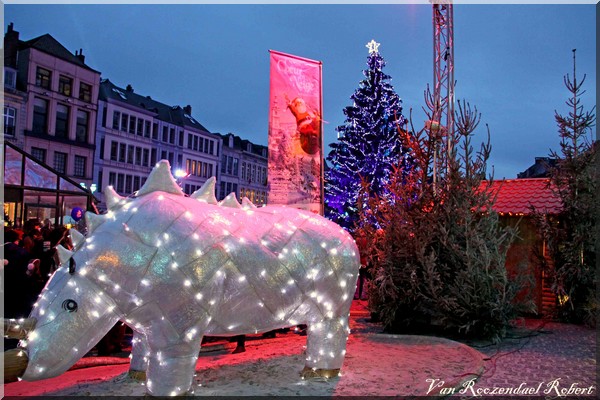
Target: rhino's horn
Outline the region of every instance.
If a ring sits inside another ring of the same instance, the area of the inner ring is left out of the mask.
[[[101,215],[96,214],[89,211],[85,213],[85,219],[88,230],[88,234],[92,232],[99,226],[103,223],[105,222],[105,218]]]
[[[56,247],[59,259],[61,265],[63,265],[72,257],[74,253],[68,250],[61,245],[59,245]]]
[[[257,208],[248,198],[244,196],[242,199],[242,206],[245,208]]]
[[[218,204],[217,200],[215,196],[215,190],[216,178],[213,176],[206,181],[199,189],[192,193],[190,197],[194,198],[200,201],[205,201],[210,204]]]
[[[17,339],[25,339],[30,331],[33,330],[37,322],[36,318],[26,318],[17,320],[13,319],[4,319],[4,335],[6,338]]]
[[[170,169],[170,163],[166,160],[162,160],[158,162],[149,175],[147,180],[137,193],[137,196],[142,196],[151,192],[160,191],[174,194],[184,196],[184,193],[172,175]]]
[[[75,248],[78,248],[85,240],[85,239],[84,235],[80,233],[80,232],[73,228],[72,227],[69,231],[71,238],[71,240]]]
[[[18,348],[12,349],[6,351],[3,356],[4,360],[4,383],[16,382],[25,372],[29,361],[28,356],[25,350]]]
[[[242,208],[240,204],[237,200],[236,196],[234,192],[232,192],[222,200],[219,204],[224,207],[238,208]]]
[[[120,207],[123,203],[123,200],[126,198],[121,196],[114,190],[113,186],[109,186],[105,188],[104,193],[106,203],[108,210],[112,210],[113,211]]]

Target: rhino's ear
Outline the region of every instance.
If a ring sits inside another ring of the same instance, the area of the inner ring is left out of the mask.
[[[96,230],[98,226],[105,222],[105,218],[102,216],[88,211],[88,212],[85,213],[85,218],[86,224],[88,228],[88,232],[91,233],[95,230]]]
[[[85,240],[85,239],[84,235],[80,233],[80,232],[73,228],[72,227],[69,231],[73,245],[76,249],[80,247],[80,246]]]
[[[242,199],[242,207],[245,208],[257,208],[245,195]]]
[[[116,192],[112,186],[109,186],[105,188],[104,194],[106,203],[108,210],[114,211],[119,208],[124,204],[126,198],[121,196]]]
[[[56,247],[59,259],[60,264],[63,265],[72,257],[74,253],[68,250],[61,245],[59,245]]]
[[[204,201],[210,204],[218,204],[217,200],[215,196],[215,190],[216,178],[213,176],[206,181],[199,189],[192,193],[190,197],[194,198],[200,201]]]
[[[223,199],[219,204],[221,206],[226,207],[237,208],[241,208],[240,204],[237,200],[236,196],[234,192],[232,192]]]
[[[170,169],[170,163],[166,160],[161,160],[156,165],[151,172],[143,186],[137,191],[137,196],[141,196],[156,191],[160,191],[174,194],[184,196],[184,193],[172,175]]]

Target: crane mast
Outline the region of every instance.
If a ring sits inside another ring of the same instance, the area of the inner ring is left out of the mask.
[[[446,150],[448,155],[452,150],[452,134],[454,130],[454,88],[455,84],[454,73],[454,63],[453,6],[451,0],[432,0],[433,10],[434,65],[433,96],[433,104],[429,104],[432,114],[431,131],[447,142],[440,146]],[[443,166],[434,165],[434,180],[444,170]],[[442,162],[446,157],[435,157]]]

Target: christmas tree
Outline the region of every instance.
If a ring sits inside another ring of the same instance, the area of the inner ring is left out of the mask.
[[[390,82],[391,78],[382,71],[385,61],[378,51],[379,44],[372,40],[367,46],[370,50],[367,62],[368,68],[363,71],[365,78],[351,97],[354,104],[343,109],[346,116],[345,124],[337,127],[338,141],[330,145],[331,150],[327,158],[331,167],[326,174],[325,192],[326,216],[350,231],[354,230],[354,224],[357,219],[357,203],[362,181],[367,182],[369,187],[368,197],[377,196],[382,199],[386,199],[386,188],[390,174],[395,166],[408,164],[408,159],[398,134],[398,127],[404,127],[407,121],[402,115],[401,101]]]
[[[581,103],[586,75],[578,82],[576,74],[574,48],[573,53],[573,78],[567,74],[564,78],[565,85],[570,94],[566,104],[569,111],[566,116],[554,111],[560,138],[560,152],[551,151],[550,157],[557,160],[557,166],[551,170],[550,178],[556,193],[561,200],[563,208],[559,215],[550,217],[540,211],[536,214],[540,233],[547,243],[546,254],[540,254],[539,258],[551,288],[558,298],[558,315],[562,320],[595,326],[598,313],[597,275],[598,205],[598,142],[594,140],[594,128],[596,120],[595,105],[587,112]]]

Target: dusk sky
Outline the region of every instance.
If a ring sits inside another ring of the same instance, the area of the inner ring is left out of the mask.
[[[387,63],[384,71],[393,78],[391,82],[402,100],[405,117],[412,107],[415,127],[423,127],[423,92],[433,79],[433,43],[432,8],[430,4],[363,5],[359,4],[322,5],[207,5],[110,4],[96,5],[4,5],[4,32],[11,21],[23,41],[49,33],[73,53],[82,48],[88,65],[120,87],[131,84],[136,92],[170,105],[192,105],[192,113],[210,132],[231,133],[265,146],[268,139],[269,49],[323,62],[323,118],[325,122],[325,154],[329,152],[329,144],[337,139],[335,127],[344,123],[343,108],[351,104],[350,97],[358,86],[369,54],[365,44],[373,39],[381,44],[379,50]],[[596,4],[574,5],[493,5],[455,4],[454,13],[456,99],[466,99],[482,113],[482,123],[473,143],[485,140],[485,122],[490,128],[493,149],[490,163],[495,169],[495,178],[513,178],[532,164],[536,156],[547,156],[550,148],[558,150],[558,136],[553,111],[568,114],[565,102],[569,96],[563,82],[563,75],[573,75],[573,49],[577,49],[577,80],[587,74],[582,102],[587,111],[596,104]]]

